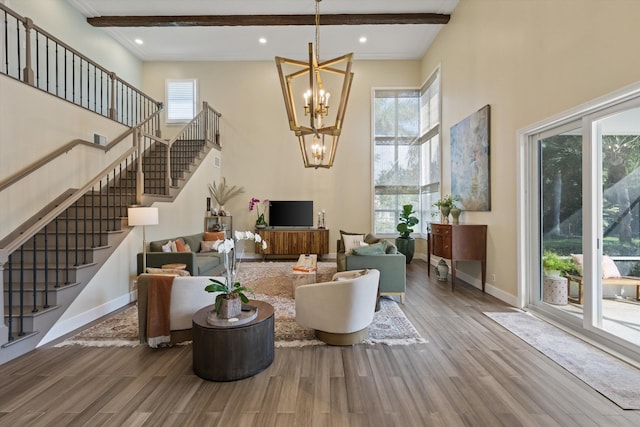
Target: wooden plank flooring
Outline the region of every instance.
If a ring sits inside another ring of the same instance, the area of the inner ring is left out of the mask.
[[[565,370],[482,314],[483,311],[504,311],[510,308],[498,300],[460,282],[452,294],[449,286],[427,278],[425,261],[415,260],[408,267],[407,301],[403,309],[428,343],[408,346],[361,345],[345,348],[324,346],[276,349],[275,361],[267,370],[249,379],[228,383],[215,383],[202,380],[192,373],[191,346],[180,346],[168,349],[53,347],[42,348],[0,367],[0,426],[285,426],[636,426],[640,425],[640,411],[624,411]]]

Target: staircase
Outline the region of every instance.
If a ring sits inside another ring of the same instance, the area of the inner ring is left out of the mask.
[[[7,342],[0,347],[0,363],[13,359],[33,349],[50,329],[124,239],[129,231],[126,220],[128,206],[138,204],[137,180],[143,176],[145,194],[168,201],[174,198],[212,148],[219,148],[216,144],[205,139],[176,139],[167,151],[167,143],[152,142],[144,152],[143,162],[137,162],[134,156],[106,175],[102,181],[81,196],[10,255],[3,271],[4,311],[4,323],[8,330]],[[78,191],[69,190],[42,212],[49,212],[66,203]],[[166,186],[168,158],[172,159],[170,181],[176,185]],[[0,242],[0,248],[6,246],[8,240],[22,234],[20,230]],[[139,173],[138,168],[141,163],[143,170]]]
[[[9,177],[0,176],[0,192],[28,179],[32,173],[55,161],[78,146],[107,152],[116,147],[124,152],[81,188],[66,190],[38,213],[0,241],[0,273],[4,289],[0,297],[0,364],[33,350],[71,303],[80,293],[128,234],[127,209],[132,204],[149,205],[158,199],[168,203],[176,197],[212,147],[219,150],[219,114],[205,103],[200,113],[171,140],[164,140],[159,137],[161,103],[150,97],[38,26],[31,20],[18,14],[0,2],[0,33],[4,34],[6,45],[16,49],[0,50],[0,78],[11,78],[56,97],[126,126],[128,130],[104,147],[77,140],[73,140]],[[38,52],[56,53],[42,60]],[[67,73],[78,78],[67,78]]]

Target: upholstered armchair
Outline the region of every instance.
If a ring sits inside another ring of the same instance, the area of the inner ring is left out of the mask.
[[[303,326],[314,328],[318,339],[332,345],[349,345],[357,343],[368,337],[368,328],[373,319],[377,298],[378,285],[380,273],[377,269],[353,271],[337,273],[333,276],[332,281],[328,282],[297,286],[295,293],[296,322]]]
[[[216,294],[205,292],[204,288],[211,283],[210,279],[214,278],[224,281],[225,277],[216,277],[200,276],[188,277],[178,276],[173,279],[170,300],[170,307],[169,311],[171,344],[192,340],[192,319],[195,312],[206,306],[214,304]],[[139,338],[141,343],[147,343],[148,295],[153,275],[144,273],[137,277]]]
[[[380,296],[399,296],[402,304],[404,304],[406,288],[406,259],[404,255],[398,252],[394,244],[384,239],[379,238],[371,234],[358,234],[341,231],[342,238],[337,241],[337,272],[364,269],[376,269],[380,271]],[[364,247],[361,242],[367,243]],[[348,244],[345,245],[345,238]]]

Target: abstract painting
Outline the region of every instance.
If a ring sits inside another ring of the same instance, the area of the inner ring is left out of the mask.
[[[459,208],[468,211],[491,211],[490,198],[490,106],[486,105],[465,119],[451,127],[450,134],[451,162],[451,194],[459,198]]]

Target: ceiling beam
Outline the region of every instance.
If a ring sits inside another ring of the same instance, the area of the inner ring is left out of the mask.
[[[87,18],[87,22],[94,27],[177,27],[200,26],[280,26],[303,25],[315,25],[315,15],[193,15],[191,16],[100,16]],[[405,24],[447,24],[450,19],[450,14],[422,13],[402,13],[398,14],[338,14],[320,15],[320,25],[382,25]]]

